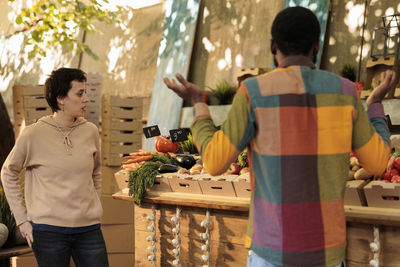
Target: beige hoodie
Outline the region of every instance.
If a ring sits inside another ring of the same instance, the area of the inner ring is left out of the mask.
[[[78,118],[71,127],[59,127],[51,116],[42,117],[38,122],[26,127],[17,140],[15,145],[4,163],[1,173],[1,178],[8,202],[18,225],[28,220],[38,224],[45,224],[66,227],[76,227],[87,226],[100,223],[102,212],[100,200],[101,188],[101,171],[99,147],[99,136],[97,127],[83,118]],[[25,204],[19,184],[19,174],[26,167],[25,180]]]

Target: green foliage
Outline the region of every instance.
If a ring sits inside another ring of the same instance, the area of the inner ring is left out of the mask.
[[[142,164],[140,167],[133,171],[129,172],[129,179],[128,183],[129,191],[129,195],[133,197],[134,201],[140,206],[142,200],[146,193],[146,188],[151,188],[154,184],[155,177],[159,174],[158,169],[161,165],[166,164],[171,164],[172,160],[171,158],[156,154],[153,154],[153,159]]]
[[[32,50],[29,53],[29,59],[35,58],[40,59],[46,56],[46,50],[61,44],[62,49],[66,48],[79,54],[83,52],[95,59],[98,59],[97,55],[91,50],[91,48],[80,40],[78,34],[79,30],[89,33],[99,32],[94,25],[95,21],[103,22],[108,24],[115,23],[119,24],[120,22],[115,13],[107,10],[103,9],[101,4],[96,0],[79,1],[57,0],[37,0],[35,4],[30,8],[22,8],[15,21],[21,28],[11,35],[23,32],[26,36],[26,44],[32,46]],[[12,3],[15,0],[7,0]],[[102,0],[107,3],[107,0]]]
[[[12,214],[8,203],[2,187],[0,185],[0,223],[2,223],[7,226],[9,233],[9,239],[12,237],[14,232],[16,228],[16,222],[14,217]],[[6,244],[10,242],[8,240]]]
[[[219,104],[222,105],[228,104],[232,103],[233,96],[235,95],[236,91],[236,86],[229,84],[226,80],[222,79],[216,83],[216,87],[215,89],[211,88],[211,93],[219,100]]]
[[[354,66],[349,63],[344,63],[341,67],[339,71],[339,75],[350,80],[350,81],[355,82],[356,76],[356,70]]]
[[[197,148],[194,142],[193,137],[191,133],[188,134],[188,139],[181,143],[180,147],[182,148],[183,152],[188,152],[190,154],[197,154],[198,152]]]

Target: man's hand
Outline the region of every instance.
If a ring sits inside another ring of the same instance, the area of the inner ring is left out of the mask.
[[[34,242],[33,237],[32,231],[33,229],[31,223],[28,221],[27,221],[18,226],[22,236],[26,239],[29,246],[30,247],[32,247],[32,243]]]
[[[202,102],[204,103],[203,91],[196,85],[187,81],[182,75],[178,74],[176,74],[176,79],[181,83],[179,84],[173,79],[164,78],[163,80],[167,87],[173,91],[180,97],[185,101],[193,105],[197,103]]]
[[[382,81],[380,85],[377,85],[375,78],[373,81],[374,85],[374,88],[372,92],[369,96],[366,101],[367,106],[376,102],[381,102],[384,98],[385,96],[393,85],[395,81],[396,77],[396,76],[395,72],[391,70],[387,70],[387,71],[381,73],[381,77]]]

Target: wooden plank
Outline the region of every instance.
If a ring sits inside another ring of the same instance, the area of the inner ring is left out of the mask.
[[[0,251],[0,259],[9,258],[15,256],[23,255],[28,253],[32,252],[32,249],[27,245],[18,245],[20,246],[15,246],[11,248],[1,248]]]
[[[149,111],[147,126],[158,125],[162,134],[168,134],[171,129],[178,128],[183,100],[164,85],[163,78],[167,76],[171,78],[176,73],[181,73],[183,77],[187,77],[189,69],[190,59],[192,53],[193,43],[199,8],[199,4],[200,0],[194,0],[189,2],[177,0],[168,0],[165,4],[167,17],[166,15],[157,64],[157,68],[152,95]],[[144,149],[154,151],[153,138],[145,140]]]
[[[126,154],[137,151],[139,150],[141,146],[141,142],[129,143],[129,144],[117,142],[102,142],[102,153],[103,155],[110,154]]]
[[[117,119],[109,118],[107,119],[103,118],[102,123],[102,127],[103,131],[114,130],[131,130],[142,131],[142,127],[143,125],[141,120],[131,120]]]
[[[248,212],[233,212],[221,210],[210,210],[210,231],[212,232],[210,235],[210,240],[226,242],[237,244],[244,244],[248,218]],[[180,232],[181,236],[186,236],[192,238],[199,238],[201,233],[205,233],[205,228],[201,226],[201,222],[206,219],[206,209],[202,208],[185,207],[181,207],[180,218]],[[156,205],[156,220],[157,230],[162,234],[170,235],[175,224],[171,222],[171,218],[176,215],[176,206],[166,205]],[[147,226],[151,224],[147,219],[148,216],[152,215],[151,205],[147,204],[139,206],[135,205],[135,229],[141,231],[147,231]]]
[[[210,260],[211,266],[245,266],[248,251],[244,246],[245,233],[247,225],[247,213],[235,213],[224,211],[216,211],[212,210],[210,218]],[[181,260],[182,266],[200,266],[206,263],[200,258],[204,253],[200,248],[206,242],[200,238],[200,234],[205,232],[205,228],[200,225],[202,220],[206,218],[206,209],[190,208],[182,208],[180,221],[181,253]],[[162,205],[156,207],[156,234],[157,266],[171,266],[174,259],[172,250],[176,247],[172,243],[172,239],[176,236],[171,232],[174,225],[169,218],[175,215],[175,207]],[[147,257],[152,254],[146,248],[152,244],[145,239],[152,234],[146,228],[152,223],[147,220],[147,216],[152,215],[152,210],[150,205],[144,205],[141,207],[135,206],[135,254],[136,263],[140,266],[152,266],[152,262],[147,261]]]
[[[102,103],[105,105],[117,107],[142,107],[143,103],[142,102],[142,98],[138,97],[124,97],[109,95],[108,96],[104,95],[102,98]]]
[[[48,103],[47,103],[46,99],[43,95],[41,96],[24,96],[23,99],[23,107],[26,108],[34,108],[49,107]]]
[[[136,143],[141,143],[142,139],[142,132],[137,130],[108,130],[101,132],[101,135],[102,141],[107,142],[117,142]],[[132,151],[130,152],[135,152],[133,151]]]
[[[234,211],[242,211],[247,212],[249,208],[250,200],[249,198],[235,198],[229,197],[208,195],[196,194],[189,194],[174,192],[155,192],[149,191],[146,196],[143,200],[145,203],[186,206],[205,208],[218,209]],[[126,200],[133,201],[132,197],[128,195],[121,192],[113,194],[113,198]]]
[[[394,226],[400,226],[400,209],[384,208],[367,207],[357,206],[345,206],[345,212],[347,221],[352,222],[361,222],[370,224],[374,224]]]
[[[121,119],[141,119],[142,117],[142,108],[140,107],[133,108],[131,107],[126,108],[120,107],[104,106],[103,104],[102,109],[102,117],[106,118],[106,119],[110,118]]]
[[[370,260],[374,257],[370,249],[369,245],[373,240],[373,229],[371,225],[358,223],[347,223],[347,239],[346,258],[346,262],[347,266],[351,266],[355,267],[362,266],[368,266]]]

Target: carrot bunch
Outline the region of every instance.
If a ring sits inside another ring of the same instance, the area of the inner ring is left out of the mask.
[[[139,152],[135,152],[131,153],[127,156],[123,157],[128,160],[124,161],[126,162],[122,162],[122,164],[121,168],[127,171],[132,171],[140,167],[144,162],[152,160],[153,158],[152,152],[143,150],[139,150]]]

